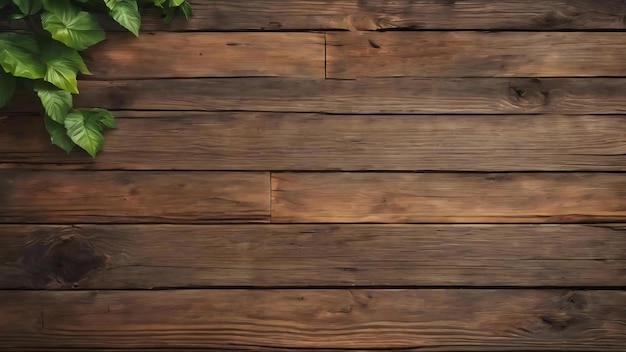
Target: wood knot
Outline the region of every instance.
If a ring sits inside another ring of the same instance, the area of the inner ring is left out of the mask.
[[[529,81],[521,84],[509,85],[509,98],[510,102],[519,107],[529,108],[540,107],[549,103],[550,93],[543,89],[540,79],[533,79]]]
[[[387,29],[394,28],[396,27],[389,18],[382,16],[373,16],[367,13],[355,13],[345,17],[343,21],[346,28],[351,31],[371,31]]]
[[[537,16],[531,20],[534,24],[533,28],[534,27],[543,28],[554,28],[562,26],[570,23],[573,21],[574,17],[559,11],[552,12],[548,12],[541,15]]]
[[[554,338],[567,338],[577,336],[590,327],[592,323],[587,312],[591,303],[587,293],[578,291],[571,291],[562,295],[554,296],[534,308],[536,313],[533,319],[519,328],[518,332],[535,336]]]
[[[563,316],[549,316],[539,316],[541,323],[544,324],[546,329],[557,332],[565,331],[567,329],[573,324],[575,323],[575,319],[567,315]]]
[[[103,268],[106,264],[107,259],[105,255],[97,250],[89,239],[82,236],[73,228],[63,228],[44,235],[38,235],[30,240],[24,249],[22,264],[24,269],[28,273],[35,288],[78,288],[80,281],[84,279],[93,271]]]
[[[589,304],[588,299],[584,293],[580,292],[576,292],[572,291],[567,293],[563,298],[561,305],[561,310],[572,311],[582,311],[586,309]]]

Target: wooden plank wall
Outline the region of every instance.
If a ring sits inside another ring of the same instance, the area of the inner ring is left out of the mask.
[[[390,351],[625,351],[626,332],[626,4],[620,0],[473,0],[459,1],[308,0],[194,1],[195,18],[163,26],[156,17],[147,17],[139,40],[108,23],[111,40],[85,53],[95,75],[81,79],[78,106],[110,108],[118,115],[119,129],[108,133],[105,149],[96,160],[78,152],[68,155],[50,145],[31,96],[0,111],[0,351]]]

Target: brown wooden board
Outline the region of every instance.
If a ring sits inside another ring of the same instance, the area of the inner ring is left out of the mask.
[[[194,16],[189,22],[179,18],[169,25],[163,25],[161,19],[151,11],[145,11],[142,29],[149,31],[155,30],[186,31],[209,30],[273,30],[340,29],[358,30],[401,29],[522,29],[549,30],[574,29],[584,30],[603,29],[625,29],[623,18],[626,13],[626,6],[619,0],[545,0],[541,1],[513,0],[502,1],[478,0],[452,1],[448,0],[422,1],[403,0],[399,1],[373,0],[362,1],[352,0],[301,0],[295,1],[273,0],[238,1],[226,0],[209,1],[201,0],[191,0]],[[103,21],[108,30],[122,30],[120,26],[109,21]],[[7,28],[6,23],[0,23],[0,29]],[[20,25],[16,20],[13,25]]]
[[[468,222],[472,223],[489,222],[561,222],[618,221],[626,219],[626,175],[619,173],[505,173],[489,174],[467,173],[274,173],[272,177],[272,220],[276,222],[326,222],[330,223],[363,222],[401,223],[414,222],[434,223],[443,222]]]
[[[512,290],[443,290],[439,289],[359,290],[191,290],[137,291],[46,292],[0,291],[0,337],[3,347],[11,348],[33,346],[80,349],[88,347],[137,348],[211,347],[219,350],[273,348],[383,349],[389,348],[425,351],[453,350],[476,351],[531,350],[622,351],[626,333],[622,323],[626,313],[626,291]]]
[[[425,77],[509,77],[626,76],[626,35],[622,33],[544,32],[400,32],[375,33],[334,32],[327,34],[327,77],[346,79],[365,77],[393,77],[402,76]]]
[[[315,114],[230,112],[116,112],[118,128],[107,133],[104,151],[94,160],[85,153],[76,151],[69,155],[51,144],[38,116],[11,115],[0,119],[0,168],[138,169],[225,170],[404,170],[529,171],[586,171],[591,170],[626,171],[626,116],[513,115],[505,116],[428,115],[424,116],[387,115],[377,116],[353,115],[336,116]]]
[[[626,101],[623,94],[626,88],[626,78],[554,78],[550,79],[504,78],[427,79],[405,78],[380,78],[353,80],[309,80],[278,78],[248,78],[230,79],[211,78],[205,79],[140,80],[128,81],[81,81],[80,86],[82,94],[74,98],[78,107],[102,107],[117,110],[227,110],[250,111],[307,112],[375,114],[381,113],[396,114],[514,114],[537,113],[575,114],[617,114],[626,113]],[[33,107],[21,105],[12,110],[32,111]]]
[[[162,222],[213,222],[217,221],[240,222],[263,222],[269,220],[269,173],[187,172],[183,173],[167,172],[130,172],[116,171],[90,172],[62,171],[36,172],[0,170],[0,222],[57,223],[95,222],[100,223],[116,222],[129,223]]]
[[[83,225],[74,226],[52,225],[0,225],[0,289],[28,288],[33,289],[85,288],[92,289],[120,289],[233,286],[254,287],[301,286],[495,286],[535,287],[540,286],[626,286],[626,226],[618,224],[598,225],[349,225],[127,225]]]
[[[86,61],[95,79],[113,79],[215,77],[260,76],[277,76],[325,78],[325,61],[324,34],[308,33],[152,33],[136,38],[131,33],[111,33],[106,41],[86,52]]]

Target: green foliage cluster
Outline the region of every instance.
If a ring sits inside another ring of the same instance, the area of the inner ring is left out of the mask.
[[[44,124],[51,137],[51,142],[69,153],[76,145],[85,150],[93,157],[101,150],[104,141],[102,133],[105,129],[115,128],[114,116],[107,110],[98,108],[86,109],[73,109],[72,94],[78,94],[77,73],[89,75],[90,73],[79,52],[88,48],[105,39],[105,32],[99,24],[95,15],[99,13],[107,13],[118,23],[138,37],[141,23],[139,7],[143,5],[154,7],[160,10],[167,24],[179,13],[188,18],[192,15],[189,3],[184,0],[0,0],[0,20],[23,21],[26,25],[19,29],[0,32],[0,108],[4,107],[12,98],[17,87],[34,91],[41,101],[44,112]]]

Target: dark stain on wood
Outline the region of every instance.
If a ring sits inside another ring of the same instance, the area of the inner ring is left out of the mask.
[[[80,235],[78,227],[65,227],[51,232],[47,234],[35,233],[24,248],[22,264],[24,270],[30,277],[35,287],[56,288],[80,288],[81,280],[88,277],[93,271],[105,269],[107,256],[99,250],[91,240]]]
[[[373,48],[378,49],[380,48],[380,45],[373,41],[374,40],[368,39],[368,41],[369,45]]]

